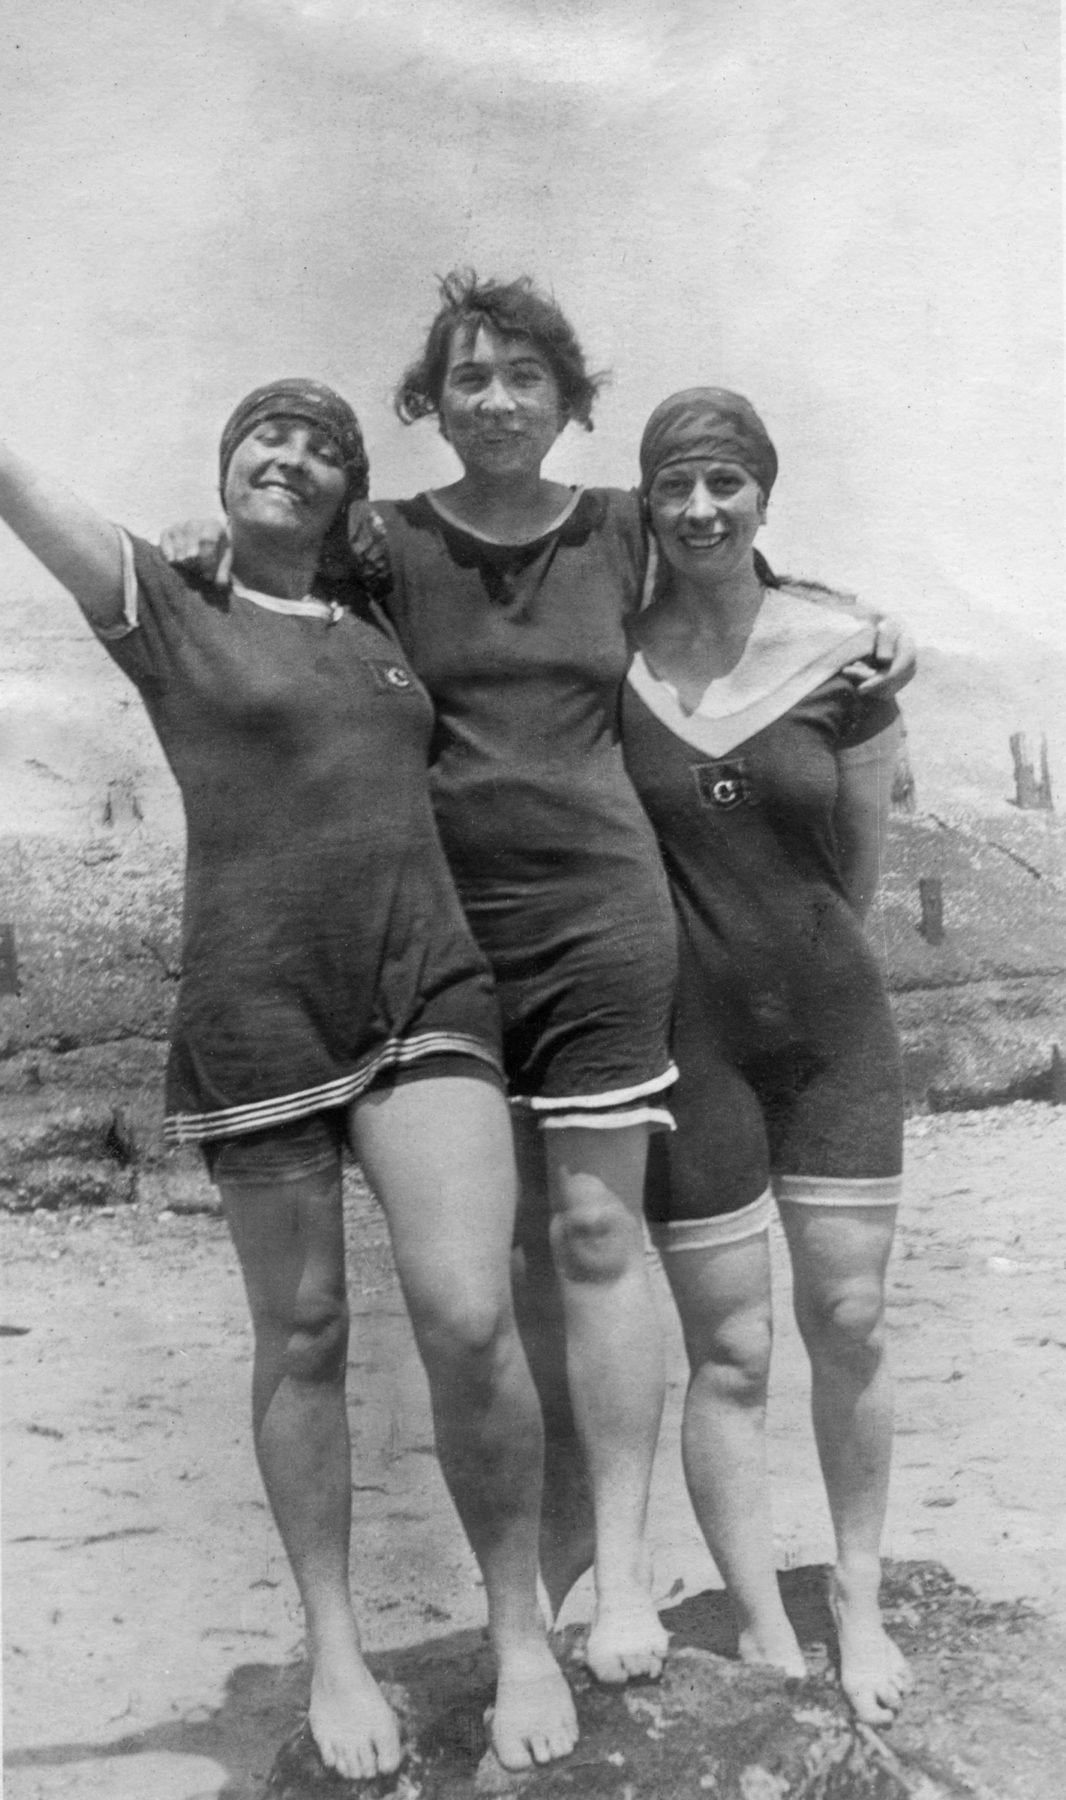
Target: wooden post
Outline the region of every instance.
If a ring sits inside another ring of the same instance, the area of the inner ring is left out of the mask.
[[[940,878],[920,878],[918,886],[921,910],[921,920],[918,928],[919,932],[930,945],[939,945],[944,939],[942,883]]]
[[[1051,1063],[1049,1073],[1049,1099],[1052,1104],[1061,1105],[1066,1104],[1066,1066],[1058,1044],[1052,1046]]]
[[[1049,767],[1047,740],[1046,736],[1042,734],[1040,759],[1041,769],[1038,790],[1040,805],[1048,811],[1054,810]]]
[[[127,832],[141,823],[143,815],[138,792],[135,784],[129,777],[109,782],[106,796],[100,817],[102,824],[121,833]]]
[[[14,923],[1,923],[0,928],[0,994],[19,995],[21,991],[16,950]]]
[[[1026,735],[1020,732],[1010,735],[1010,746],[1014,767],[1016,792],[1015,803],[1019,809],[1034,810],[1053,810],[1046,735],[1042,735],[1040,741],[1040,776],[1036,775]]]

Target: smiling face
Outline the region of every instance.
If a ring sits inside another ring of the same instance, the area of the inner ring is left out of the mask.
[[[224,501],[231,528],[238,536],[242,530],[281,532],[300,545],[318,544],[323,539],[345,499],[348,487],[348,475],[341,450],[332,434],[320,426],[296,417],[277,415],[261,420],[234,448],[225,478]]]
[[[501,480],[520,475],[536,474],[566,422],[561,405],[558,382],[548,362],[530,338],[500,336],[483,326],[458,329],[453,337],[439,407],[441,431],[459,457],[467,473]]]
[[[718,580],[750,563],[755,538],[766,517],[766,502],[756,478],[739,464],[714,458],[694,457],[666,465],[654,476],[648,496],[649,521],[663,555],[678,573],[696,580]]]

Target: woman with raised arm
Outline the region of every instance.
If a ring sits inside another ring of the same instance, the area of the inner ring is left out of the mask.
[[[349,1140],[386,1212],[397,1268],[428,1376],[442,1468],[484,1576],[499,1681],[490,1735],[502,1764],[516,1770],[569,1753],[577,1736],[571,1695],[548,1647],[535,1596],[542,1449],[541,1418],[508,1293],[516,1185],[491,976],[467,929],[436,834],[425,778],[433,711],[424,690],[375,609],[349,578],[330,580],[334,560],[347,567],[344,509],[366,492],[367,464],[356,416],[335,392],[311,381],[280,380],[241,401],[222,433],[219,476],[231,543],[231,573],[223,589],[185,574],[0,448],[0,515],[75,597],[92,629],[139,690],[185,800],[188,840],[181,978],[167,1078],[167,1138],[202,1146],[240,1259],[254,1327],[253,1427],[260,1471],[304,1603],[311,1670],[309,1725],[324,1764],[349,1779],[388,1775],[402,1760],[397,1720],[365,1664],[347,1583],[352,1483],[345,1392],[348,1335],[341,1186],[341,1149]]]
[[[768,1499],[764,1430],[772,1325],[767,1223],[776,1199],[792,1258],[796,1316],[811,1361],[813,1422],[838,1550],[829,1595],[839,1634],[842,1685],[860,1721],[889,1723],[909,1683],[906,1663],[882,1627],[877,1594],[892,1437],[892,1405],[884,1341],[884,1286],[902,1180],[902,1092],[898,1040],[878,963],[864,936],[863,920],[875,894],[900,730],[895,703],[860,693],[846,670],[870,650],[870,622],[811,602],[825,592],[775,577],[754,547],[778,468],[774,446],[749,402],[725,389],[697,388],[673,395],[653,412],[641,440],[641,489],[659,562],[633,634],[638,647],[623,696],[626,763],[658,837],[678,914],[681,973],[673,1044],[681,1075],[674,1097],[677,1134],[653,1149],[648,1182],[648,1215],[681,1316],[692,1371],[682,1430],[685,1469],[696,1512],[736,1610],[741,1657],[804,1675],[804,1660],[778,1591]]]

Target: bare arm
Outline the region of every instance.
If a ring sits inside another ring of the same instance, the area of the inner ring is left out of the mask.
[[[840,753],[838,798],[834,812],[834,829],[847,899],[860,918],[864,920],[873,902],[881,879],[883,847],[887,832],[893,779],[902,739],[902,727],[898,719],[884,731],[858,748]]]
[[[0,517],[53,575],[70,591],[93,628],[108,629],[122,623],[124,598],[122,547],[118,530],[59,483],[37,471],[13,451],[0,442]]]

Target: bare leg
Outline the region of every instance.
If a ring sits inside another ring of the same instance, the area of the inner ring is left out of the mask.
[[[616,1683],[661,1672],[668,1641],[652,1602],[644,1538],[650,1477],[663,1406],[665,1377],[661,1338],[644,1255],[642,1211],[647,1132],[644,1125],[605,1130],[580,1127],[549,1130],[544,1135],[553,1210],[552,1244],[563,1297],[570,1396],[592,1491],[596,1530],[596,1613],[588,1641],[588,1667],[599,1680]]]
[[[549,1200],[543,1138],[535,1124],[518,1116],[514,1122],[520,1189],[512,1286],[517,1321],[540,1399],[545,1431],[544,1484],[540,1538],[540,1571],[554,1620],[559,1614],[572,1587],[594,1565],[595,1522],[590,1485],[570,1399],[563,1297],[551,1249]]]
[[[266,1491],[303,1601],[312,1673],[309,1720],[325,1764],[350,1779],[395,1771],[401,1754],[397,1721],[365,1664],[350,1599],[348,1569],[351,1504],[350,1446],[344,1393],[348,1334],[339,1167],[295,1180],[258,1184],[221,1184],[222,1203],[240,1260],[254,1326],[253,1424],[256,1452]]]
[[[729,1594],[737,1620],[739,1655],[744,1661],[775,1666],[796,1677],[807,1673],[803,1655],[782,1603],[775,1564],[766,1461],[765,1422],[772,1335],[770,1272],[767,1232],[753,1238],[699,1249],[664,1249],[663,1262],[681,1318],[691,1370],[682,1428],[682,1451],[687,1482],[696,1515]]]
[[[837,1542],[837,1561],[829,1594],[839,1633],[842,1685],[860,1721],[874,1725],[890,1723],[912,1681],[905,1660],[883,1629],[879,1607],[880,1543],[887,1503],[893,1427],[891,1386],[884,1345],[884,1283],[895,1223],[895,1207],[825,1207],[782,1201],[780,1207],[793,1263],[796,1317],[811,1359],[813,1424]]]
[[[517,1770],[569,1754],[577,1739],[576,1713],[565,1679],[551,1652],[535,1598],[543,1445],[537,1396],[516,1327],[509,1290],[515,1199],[513,1146],[507,1107],[496,1089],[474,1077],[421,1080],[368,1096],[352,1110],[358,1155],[387,1215],[398,1272],[428,1376],[441,1467],[484,1577],[499,1678],[490,1735],[502,1765]]]

